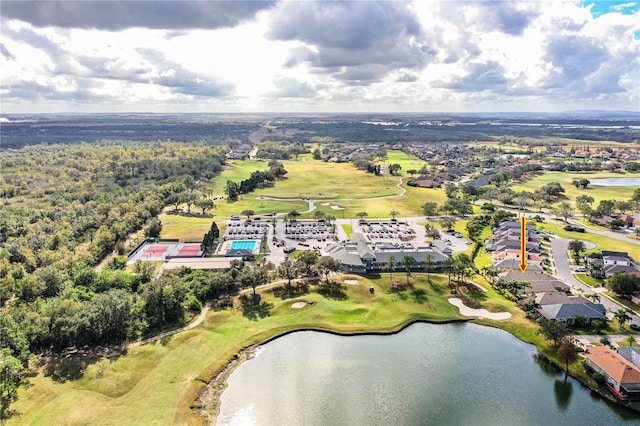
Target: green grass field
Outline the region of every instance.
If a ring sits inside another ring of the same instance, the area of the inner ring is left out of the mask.
[[[392,332],[416,320],[442,321],[460,318],[457,309],[447,302],[449,295],[445,277],[431,276],[432,284],[427,283],[425,274],[415,274],[410,280],[416,287],[393,295],[388,291],[388,274],[378,277],[344,276],[358,281],[358,285],[342,285],[334,297],[322,296],[313,285],[310,293],[296,298],[283,300],[267,290],[263,290],[263,301],[271,305],[268,316],[251,321],[239,308],[210,312],[201,326],[156,343],[130,349],[124,356],[87,365],[82,378],[60,383],[40,374],[31,380],[32,386],[20,390],[20,399],[12,406],[19,414],[9,420],[9,424],[77,424],[81,423],[120,424],[146,424],[189,423],[195,420],[190,408],[200,387],[225,365],[241,349],[291,330],[307,328],[333,330],[345,333],[373,331]],[[490,293],[481,300],[491,309],[517,311],[513,304]],[[292,303],[302,300],[314,303],[302,309],[291,309]],[[400,282],[405,282],[405,274],[397,273],[393,277]],[[369,294],[369,286],[375,286],[375,294]]]
[[[211,213],[226,218],[247,209],[254,210],[258,215],[275,211],[284,213],[293,210],[301,212],[308,209],[307,203],[298,200],[305,198],[317,200],[317,208],[322,210],[339,218],[354,218],[359,211],[368,211],[369,217],[387,218],[392,210],[400,212],[399,216],[415,216],[421,214],[421,205],[428,201],[433,201],[441,205],[446,198],[442,190],[409,187],[403,184],[406,193],[401,197],[402,190],[398,186],[402,179],[407,180],[406,169],[420,169],[425,162],[398,151],[389,151],[389,157],[385,163],[401,163],[402,170],[398,176],[376,176],[357,169],[350,163],[327,163],[311,159],[311,155],[301,156],[299,160],[282,161],[288,172],[284,180],[276,182],[273,187],[261,189],[245,195],[238,201],[219,200]],[[214,178],[207,187],[219,196],[223,196],[226,180],[239,181],[248,178],[252,171],[267,169],[267,162],[258,160],[230,161],[220,176]],[[331,205],[340,207],[340,210],[333,210],[328,206],[320,206],[323,200],[331,200]],[[271,200],[267,198],[288,199],[292,201]]]
[[[594,207],[596,207],[600,200],[606,199],[621,200],[626,200],[630,198],[633,191],[633,187],[616,187],[590,186],[586,189],[577,189],[572,183],[574,179],[584,179],[634,177],[640,177],[640,173],[627,173],[623,174],[607,172],[585,173],[545,172],[545,173],[525,182],[516,184],[510,187],[515,191],[521,191],[526,190],[532,192],[548,183],[555,182],[559,182],[565,190],[564,196],[570,201],[574,201],[580,195],[588,195],[594,198]]]
[[[162,229],[160,237],[163,239],[177,239],[183,242],[187,241],[192,242],[202,241],[203,235],[210,230],[212,222],[216,223],[222,235],[226,226],[225,220],[207,217],[190,216],[175,214],[162,213],[159,217],[162,224]]]
[[[538,224],[538,229],[549,230],[559,237],[589,241],[595,244],[597,249],[601,250],[624,251],[631,253],[637,252],[638,246],[632,243],[610,238],[592,233],[588,231],[584,233],[579,233],[563,230],[564,223],[561,221],[550,220],[544,223]]]

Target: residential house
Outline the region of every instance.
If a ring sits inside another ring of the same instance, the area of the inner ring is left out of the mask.
[[[429,178],[422,176],[416,180],[416,186],[424,188],[431,188],[435,187],[440,184],[435,181]]]
[[[520,270],[520,260],[512,260],[506,259],[496,263],[494,266],[494,269],[499,272],[512,271]],[[537,263],[528,263],[527,266],[527,270],[536,271],[544,271],[541,265]]]
[[[624,272],[632,274],[640,274],[640,267],[634,263],[634,260],[625,252],[606,251],[604,250],[597,254],[592,254],[588,256],[585,256],[585,261],[588,267],[590,275],[608,278],[615,274],[617,272]]]
[[[584,325],[588,325],[595,320],[606,320],[606,309],[602,304],[584,303],[560,303],[558,304],[542,305],[536,310],[540,315],[545,318],[552,321],[558,321],[563,322],[571,326],[576,324],[576,317],[583,316],[586,322]]]
[[[636,347],[628,346],[630,347],[622,347],[618,348],[617,352],[624,358],[628,361],[635,365],[636,367],[640,368],[640,348]]]
[[[604,376],[608,390],[619,400],[625,402],[640,402],[640,369],[621,355],[613,350],[606,346],[595,346],[589,348],[586,357],[586,364]]]
[[[631,216],[631,215],[626,214],[622,214],[617,218],[625,222],[626,226],[629,227],[635,227],[640,226],[640,215]]]
[[[583,303],[589,303],[589,300],[581,296],[570,296],[565,292],[545,292],[535,294],[535,302],[537,306],[548,305],[560,304]]]

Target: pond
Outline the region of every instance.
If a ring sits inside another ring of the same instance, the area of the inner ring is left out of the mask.
[[[635,414],[600,399],[571,378],[565,381],[564,375],[537,358],[535,348],[501,330],[470,324],[440,325],[417,323],[397,334],[385,336],[377,335],[341,336],[309,331],[292,333],[262,346],[255,357],[241,365],[229,376],[228,387],[222,394],[217,425],[378,425],[382,424],[485,425],[541,425],[586,424],[615,425],[639,423]]]
[[[591,185],[600,186],[640,186],[640,177],[635,178],[611,178],[593,179],[589,179]]]

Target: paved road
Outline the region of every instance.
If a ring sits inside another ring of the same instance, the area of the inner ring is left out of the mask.
[[[604,288],[595,289],[584,284],[578,281],[573,277],[566,253],[567,252],[570,239],[555,238],[551,240],[552,252],[556,268],[556,275],[559,279],[572,287],[581,291],[587,294],[595,293],[600,294],[600,301],[608,311],[614,312],[625,307],[610,299],[603,294]],[[632,318],[631,322],[640,326],[640,316],[629,314]]]
[[[603,231],[584,224],[575,221],[570,219],[569,222],[577,226],[586,228],[589,233],[597,234],[603,236],[633,244],[640,245],[640,240],[633,239],[626,236],[632,235],[632,231],[620,231],[616,232],[612,231]]]
[[[569,218],[569,223],[587,229],[589,233],[591,233],[618,240],[637,245],[640,245],[640,240],[630,238],[626,237],[633,234],[630,230],[623,230],[615,232],[613,231],[604,231],[576,221]],[[527,211],[525,213],[528,217],[532,217],[538,215],[548,220],[553,220],[557,217],[548,213]],[[510,211],[517,214],[519,209],[508,206],[503,206],[499,209]],[[474,204],[481,205],[485,200],[479,200]],[[551,222],[555,224],[559,222]]]

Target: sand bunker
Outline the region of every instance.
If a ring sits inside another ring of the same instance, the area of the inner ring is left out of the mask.
[[[291,305],[291,308],[295,309],[299,309],[305,307],[307,304],[307,302],[302,301],[300,302],[296,302]]]
[[[358,280],[350,279],[345,279],[344,282],[345,284],[352,285],[356,285],[358,284]]]
[[[327,202],[328,203],[324,203],[320,204],[323,206],[327,206],[331,204]]]
[[[449,298],[448,301],[453,305],[459,308],[461,314],[465,316],[471,316],[481,318],[486,318],[494,320],[505,320],[511,318],[511,313],[507,312],[490,312],[485,309],[475,309],[468,307],[463,303],[461,299],[457,298]]]

